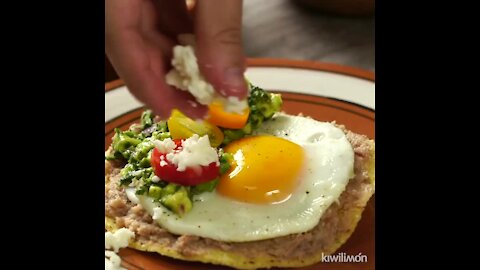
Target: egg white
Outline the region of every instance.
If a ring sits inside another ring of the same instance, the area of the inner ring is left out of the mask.
[[[353,175],[354,155],[352,147],[342,130],[329,123],[320,122],[309,118],[284,114],[278,114],[271,120],[264,123],[262,127],[257,130],[254,135],[263,135],[268,134],[289,140],[303,147],[306,155],[304,167],[299,183],[295,191],[287,200],[277,204],[261,205],[239,202],[223,196],[214,191],[201,194],[194,197],[193,209],[181,218],[175,215],[161,205],[154,203],[152,199],[146,196],[137,196],[140,204],[149,212],[162,227],[175,234],[195,235],[221,241],[240,242],[260,240],[283,236],[307,231],[316,226],[328,207],[337,200]],[[277,168],[264,168],[269,171]]]

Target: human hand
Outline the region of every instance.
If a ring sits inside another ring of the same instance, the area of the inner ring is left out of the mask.
[[[195,52],[198,60],[200,70],[203,75],[222,96],[233,96],[243,99],[247,94],[247,88],[244,77],[245,65],[245,59],[241,42],[242,0],[201,0],[196,3],[193,15],[189,13],[185,1],[179,0],[105,0],[105,43],[106,53],[110,61],[133,95],[160,116],[167,117],[175,107],[191,117],[198,118],[204,117],[207,111],[206,107],[195,102],[194,98],[187,92],[178,90],[165,83],[165,74],[169,71],[172,54],[172,49],[177,43],[176,38],[178,34],[189,33],[194,33],[196,40]]]

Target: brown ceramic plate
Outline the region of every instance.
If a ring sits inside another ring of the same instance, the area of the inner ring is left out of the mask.
[[[364,134],[375,140],[375,73],[344,66],[304,61],[296,61],[280,59],[249,59],[248,64],[247,76],[251,82],[265,89],[282,94],[284,102],[283,110],[290,114],[297,114],[302,113],[320,121],[334,121],[357,133]],[[367,255],[367,262],[347,263],[322,263],[298,269],[332,269],[339,270],[362,269],[375,269],[375,200],[373,196],[365,210],[362,218],[355,231],[348,241],[340,248],[336,254],[345,255]],[[122,81],[118,80],[105,84],[105,149],[110,145],[114,127],[125,129],[138,120],[143,110],[142,104],[138,103],[128,92]],[[126,248],[119,253],[122,258],[123,266],[129,269],[178,270],[205,269],[231,269],[231,268],[206,264],[180,261],[159,255]]]

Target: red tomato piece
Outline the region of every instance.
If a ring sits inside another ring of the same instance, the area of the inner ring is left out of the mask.
[[[168,161],[165,153],[160,153],[157,148],[154,148],[151,158],[151,164],[154,169],[155,173],[161,180],[186,186],[191,186],[196,185],[213,180],[214,179],[219,176],[220,168],[214,161],[207,166],[200,166],[196,168],[188,168],[184,171],[178,171],[177,166]],[[176,151],[181,145],[181,140],[173,140],[176,144]],[[159,164],[162,160],[166,162],[163,167]]]

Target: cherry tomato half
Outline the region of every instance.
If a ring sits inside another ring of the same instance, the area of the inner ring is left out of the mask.
[[[220,168],[214,161],[207,166],[200,166],[196,168],[188,168],[184,171],[177,171],[177,166],[168,161],[165,154],[159,152],[157,148],[154,148],[151,158],[151,164],[154,169],[155,173],[158,177],[164,181],[178,184],[186,186],[198,185],[199,184],[210,181],[214,179],[219,176]],[[181,140],[173,140],[176,144],[176,149],[181,146]],[[161,159],[163,155],[163,159],[167,164],[163,166],[160,165]]]

